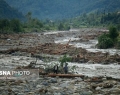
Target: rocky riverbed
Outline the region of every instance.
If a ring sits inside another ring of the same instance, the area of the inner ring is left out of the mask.
[[[100,65],[96,68],[91,66],[93,66],[92,64],[86,65],[85,63],[85,65],[77,63],[76,64],[69,63],[69,68],[73,65],[78,66],[75,70],[78,72],[83,74],[84,75],[86,76],[82,77],[66,78],[64,78],[54,77],[56,78],[48,77],[45,75],[41,75],[37,78],[35,78],[32,80],[29,79],[25,80],[12,80],[5,79],[0,80],[0,95],[119,95],[120,91],[120,76],[118,71],[117,73],[116,70],[119,69],[120,71],[120,69],[117,65],[113,66],[109,66],[109,64],[106,71],[106,66],[102,68]],[[0,58],[0,68],[6,68],[4,69],[10,68],[14,68],[18,66],[27,66],[30,62],[35,60],[35,58],[23,56],[17,56],[5,55],[1,55]],[[101,75],[99,75],[103,73],[109,73],[105,75],[110,75],[110,74],[114,76],[115,74],[116,73],[119,75],[115,75],[119,78],[114,78],[106,76],[104,75],[106,74]],[[44,64],[45,63],[41,60],[39,60],[38,59],[37,64],[42,63]],[[88,74],[90,74],[90,72],[92,76],[87,75]],[[52,64],[52,62],[50,63],[46,63],[48,64]],[[112,72],[108,72],[107,70],[111,71]],[[112,71],[110,70],[112,67]],[[110,69],[108,68],[111,67]],[[110,73],[113,72],[115,73]],[[84,66],[81,66],[82,65]],[[70,73],[70,70],[69,71]],[[99,72],[100,71],[102,72]]]
[[[119,95],[120,93],[120,81],[111,78],[103,77],[94,77],[90,78],[86,77],[82,78],[78,77],[74,78],[63,78],[55,77],[55,78],[39,76],[40,77],[36,79],[29,81],[31,80],[1,80],[0,83],[0,95]]]
[[[73,62],[68,62],[69,69],[69,73],[76,74],[80,74],[85,76],[83,77],[62,78],[56,77],[49,77],[45,74],[46,75],[39,75],[39,77],[31,79],[22,79],[24,80],[12,79],[10,80],[6,78],[7,79],[0,79],[0,95],[120,95],[120,59],[120,54],[119,50],[112,49],[106,50],[104,50],[96,49],[95,44],[97,43],[96,39],[100,34],[108,32],[108,30],[100,29],[82,29],[78,30],[65,31],[53,32],[49,32],[41,34],[39,33],[26,34],[0,35],[0,70],[7,69],[14,69],[18,67],[23,67],[28,66],[31,62],[35,62],[37,56],[37,59],[38,57],[37,64],[39,64],[34,67],[44,70],[46,67],[52,67],[55,63],[60,64],[58,61],[60,57],[66,54],[73,58],[72,59]],[[30,69],[32,68],[27,68]]]

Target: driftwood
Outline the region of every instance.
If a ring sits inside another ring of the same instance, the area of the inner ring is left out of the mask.
[[[68,78],[79,77],[84,78],[84,75],[74,74],[48,74],[48,77],[56,77],[56,76],[64,78]]]

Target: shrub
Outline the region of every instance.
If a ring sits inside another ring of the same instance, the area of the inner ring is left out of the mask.
[[[114,42],[113,41],[108,35],[104,34],[102,35],[98,38],[98,48],[102,49],[106,49],[114,46]]]
[[[110,48],[114,46],[117,46],[117,49],[120,45],[120,41],[118,39],[119,33],[116,28],[117,27],[111,26],[109,29],[109,34],[105,34],[101,35],[98,39],[98,46],[97,44],[98,48],[105,49]]]
[[[66,56],[65,54],[63,57],[61,57],[59,61],[61,66],[63,67],[64,63],[72,61],[71,60],[71,58]]]

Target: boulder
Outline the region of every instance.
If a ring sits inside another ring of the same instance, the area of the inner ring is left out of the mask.
[[[52,83],[57,83],[57,79],[55,78],[51,78],[50,81]]]

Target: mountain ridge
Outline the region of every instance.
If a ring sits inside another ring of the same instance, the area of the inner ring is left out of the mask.
[[[61,19],[74,17],[78,16],[83,13],[86,13],[94,11],[102,11],[106,10],[107,12],[114,11],[119,11],[120,9],[120,0],[108,0],[110,1],[106,0],[96,0],[98,1],[94,0],[5,0],[9,5],[14,7],[16,8],[24,14],[24,15],[28,13],[27,12],[31,11],[33,15],[31,16],[41,19]]]
[[[0,0],[0,19],[14,19],[15,18],[20,19],[24,19],[24,15],[23,17],[22,13],[18,12],[15,8],[9,6],[4,0]]]

